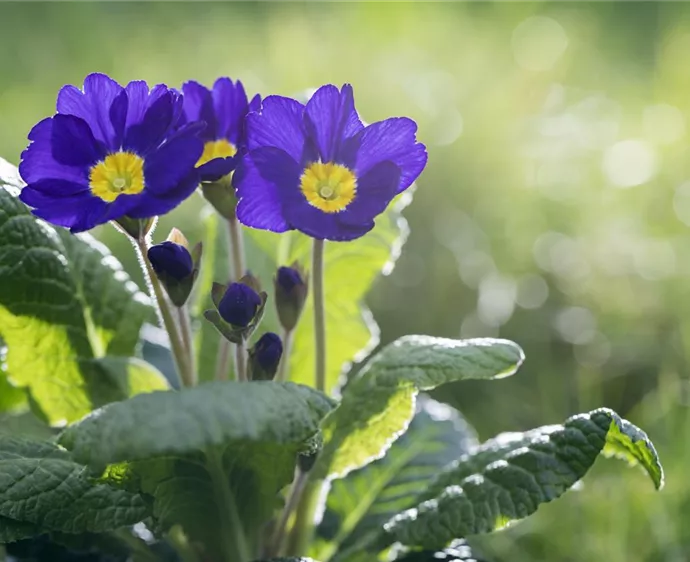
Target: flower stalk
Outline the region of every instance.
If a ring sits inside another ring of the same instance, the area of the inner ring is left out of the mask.
[[[324,283],[324,249],[325,241],[320,239],[314,239],[312,257],[312,278],[314,305],[315,360],[315,378],[316,388],[322,392],[326,392],[326,337]]]
[[[155,302],[160,321],[168,334],[175,366],[182,386],[187,387],[194,386],[194,377],[191,367],[191,353],[187,353],[181,332],[174,318],[171,305],[154,271],[147,254],[148,242],[146,238],[140,237],[135,242],[135,246],[148,288],[151,296]]]
[[[277,375],[275,380],[278,382],[284,382],[287,380],[289,373],[289,362],[294,336],[294,330],[289,330],[285,329],[283,332],[283,346],[284,350],[281,359]]]

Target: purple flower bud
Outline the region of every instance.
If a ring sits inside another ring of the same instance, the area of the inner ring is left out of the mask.
[[[248,286],[241,283],[232,283],[228,287],[218,305],[218,311],[223,320],[234,326],[245,327],[249,325],[256,315],[258,310],[262,303],[261,298],[258,293]]]
[[[148,257],[155,272],[159,276],[167,276],[179,281],[183,280],[192,274],[194,267],[192,258],[188,250],[183,246],[169,241],[152,246],[148,251]]]
[[[278,269],[274,282],[276,308],[279,318],[281,324],[285,330],[290,331],[294,329],[298,321],[307,297],[308,289],[303,270],[296,263],[291,267],[282,266]]]
[[[283,346],[280,337],[276,334],[271,332],[267,332],[260,338],[249,352],[249,367],[252,380],[272,380],[276,374],[281,358],[283,351]]]

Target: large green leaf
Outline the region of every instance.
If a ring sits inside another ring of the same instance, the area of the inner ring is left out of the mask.
[[[10,384],[7,378],[6,367],[6,362],[5,360],[7,349],[0,339],[0,413],[7,412],[13,412],[21,410],[25,410],[28,404],[25,391]]]
[[[316,477],[341,477],[381,456],[394,440],[403,433],[413,415],[416,397],[420,390],[428,390],[448,382],[470,379],[490,379],[508,376],[514,373],[523,361],[524,355],[520,347],[510,341],[496,339],[454,340],[424,336],[406,336],[392,343],[379,352],[344,390],[341,403],[323,422],[325,445],[315,468]]]
[[[394,562],[482,562],[464,540],[460,539],[454,541],[446,547],[440,550],[426,550],[405,552],[394,559]]]
[[[67,533],[102,532],[137,523],[148,516],[149,510],[139,494],[114,487],[98,479],[97,475],[84,466],[75,462],[68,452],[51,443],[30,441],[16,438],[0,436],[0,542],[7,542],[28,536],[37,532],[56,531]]]
[[[422,396],[418,405],[418,410],[405,434],[392,445],[384,457],[333,482],[327,500],[326,511],[319,530],[321,546],[314,551],[316,558],[327,560],[340,548],[347,548],[371,529],[379,528],[393,516],[415,505],[418,494],[439,471],[450,462],[478,446],[474,431],[454,409]]]
[[[644,432],[608,409],[599,409],[592,412],[571,417],[562,425],[545,426],[525,433],[501,435],[447,467],[419,496],[417,505],[391,519],[375,543],[378,550],[398,541],[405,545],[437,549],[453,539],[500,529],[535,512],[539,505],[559,497],[586,474],[600,453],[609,456],[615,456],[642,467],[649,475],[657,489],[663,485],[663,471],[654,447]]]
[[[375,346],[378,340],[378,328],[369,311],[362,303],[373,282],[382,271],[390,272],[408,232],[407,225],[400,213],[412,198],[407,194],[401,197],[376,219],[376,226],[370,233],[356,240],[345,243],[331,242],[325,246],[325,302],[327,333],[327,392],[331,392],[337,384],[340,376],[350,362],[363,356]],[[295,231],[279,234],[245,228],[247,234],[248,262],[251,270],[260,276],[264,283],[271,283],[277,267],[290,264],[296,260],[310,270],[312,238]],[[313,302],[309,297],[295,333],[290,363],[290,381],[314,385]],[[280,332],[275,315],[269,313],[264,320],[264,327]]]
[[[29,389],[33,403],[51,424],[60,425],[78,419],[102,403],[94,398],[104,381],[103,371],[94,367],[94,360],[107,356],[133,356],[142,322],[152,311],[148,297],[141,293],[104,246],[88,235],[73,235],[63,229],[53,227],[35,218],[16,197],[19,181],[15,168],[0,159],[0,225],[0,334],[7,344],[7,372],[12,385]]]
[[[258,531],[261,524],[272,515],[278,500],[278,492],[292,480],[297,454],[314,448],[321,418],[332,408],[332,401],[314,389],[290,383],[256,382],[249,383],[215,382],[177,392],[147,394],[107,406],[66,429],[59,442],[73,453],[75,459],[99,469],[111,464],[108,472],[111,479],[120,480],[126,488],[139,490],[154,498],[153,514],[164,529],[179,522],[191,539],[215,555],[224,550],[228,529],[237,528],[237,521],[242,521],[246,531]],[[249,535],[249,542],[254,545],[257,537]]]

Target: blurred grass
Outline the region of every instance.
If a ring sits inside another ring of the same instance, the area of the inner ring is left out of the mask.
[[[407,214],[413,232],[394,273],[378,282],[369,300],[386,341],[406,333],[464,336],[498,335],[516,340],[525,348],[528,360],[520,374],[505,381],[442,389],[442,397],[460,406],[485,438],[497,432],[558,422],[573,413],[607,404],[649,431],[667,468],[667,488],[657,495],[638,473],[602,460],[581,490],[543,508],[531,520],[478,542],[495,561],[681,561],[690,559],[690,490],[686,475],[690,434],[688,364],[690,337],[690,187],[688,119],[690,112],[690,7],[680,3],[357,3],[112,3],[0,3],[0,154],[16,163],[31,125],[53,112],[56,92],[65,83],[80,84],[87,72],[105,71],[121,82],[139,78],[176,85],[193,78],[209,84],[220,74],[242,79],[250,92],[290,94],[328,82],[352,82],[361,114],[368,122],[399,114],[417,119],[431,158]],[[165,218],[161,232],[176,223],[193,239],[200,237],[197,200]],[[97,232],[134,272],[136,264],[126,243],[107,227]]]

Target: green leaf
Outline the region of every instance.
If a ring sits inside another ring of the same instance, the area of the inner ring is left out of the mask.
[[[18,388],[8,382],[7,378],[5,357],[6,357],[7,348],[2,345],[2,341],[0,341],[0,413],[9,412],[14,412],[27,409],[28,405],[26,394],[23,389]]]
[[[168,390],[170,386],[165,376],[152,365],[141,359],[134,357],[123,357],[107,356],[89,362],[94,372],[98,371],[102,372],[102,382],[92,395],[96,395],[99,402],[103,404],[120,400],[126,397],[162,390]]]
[[[311,558],[297,557],[284,557],[280,558],[275,558],[258,560],[254,562],[319,562]]]
[[[30,523],[19,522],[12,519],[0,516],[0,545],[9,543],[28,538],[42,534],[42,530],[38,527]]]
[[[52,425],[61,425],[80,418],[103,403],[93,397],[104,383],[102,370],[94,367],[94,360],[106,356],[133,356],[141,324],[152,312],[148,297],[141,293],[104,246],[88,235],[73,235],[63,229],[55,228],[35,218],[16,197],[18,178],[9,176],[15,169],[4,161],[0,162],[0,235],[0,334],[7,344],[7,375],[12,385],[28,388],[33,404]]]
[[[298,452],[312,450],[322,417],[332,408],[332,401],[313,389],[292,383],[254,382],[250,383],[214,382],[184,391],[147,394],[107,406],[66,429],[59,442],[73,453],[75,459],[100,470],[108,464],[127,489],[137,489],[153,497],[153,514],[164,529],[179,522],[192,540],[204,546],[214,555],[223,549],[229,528],[237,527],[237,521],[242,521],[247,532],[258,532],[260,525],[272,515],[277,505],[279,491],[292,480]],[[257,537],[250,533],[249,541],[256,541]]]
[[[148,509],[143,500],[138,494],[113,487],[97,479],[97,474],[91,472],[84,466],[75,462],[69,453],[51,443],[30,441],[16,438],[0,436],[0,516],[13,522],[0,521],[3,534],[17,538],[22,534],[26,536],[39,528],[41,532],[56,531],[67,533],[102,532],[137,523],[148,516]]]
[[[453,541],[449,546],[439,550],[424,550],[407,552],[395,558],[393,562],[484,562],[475,555],[469,545],[463,539]]]
[[[588,472],[599,454],[620,456],[644,469],[658,490],[663,484],[663,471],[654,447],[644,432],[608,409],[599,409],[592,412],[571,417],[563,425],[546,426],[521,434],[502,435],[484,444],[470,455],[462,457],[441,473],[419,496],[417,505],[393,518],[386,524],[376,548],[383,548],[395,542],[427,548],[438,548],[454,539],[493,531],[504,527],[535,512],[540,504],[554,500],[570,488]]]
[[[390,273],[408,233],[407,225],[400,213],[412,198],[408,193],[397,199],[384,213],[377,217],[375,228],[364,237],[345,243],[327,243],[325,247],[325,301],[327,332],[327,378],[326,391],[330,393],[336,386],[342,373],[353,360],[364,357],[378,342],[379,329],[363,301],[374,281],[381,272]],[[247,255],[250,269],[266,283],[271,283],[277,267],[298,261],[310,270],[312,238],[295,231],[279,234],[246,228],[248,247]],[[313,301],[309,296],[295,333],[290,361],[290,380],[314,386]],[[270,312],[264,320],[264,328],[281,333],[274,310],[271,293]]]
[[[448,463],[478,446],[474,431],[454,409],[422,396],[418,405],[418,411],[405,434],[392,445],[384,457],[333,482],[327,500],[326,511],[319,530],[324,545],[314,551],[317,558],[328,560],[338,549],[347,548],[369,531],[380,527],[394,515],[415,505],[419,491]]]
[[[454,340],[424,336],[406,336],[394,342],[375,355],[369,363],[344,389],[341,403],[322,423],[325,445],[315,468],[315,474],[319,477],[337,478],[382,456],[390,445],[406,428],[414,412],[416,396],[420,390],[428,390],[445,383],[469,379],[489,379],[509,376],[517,370],[524,358],[521,348],[511,341],[495,339]]]

